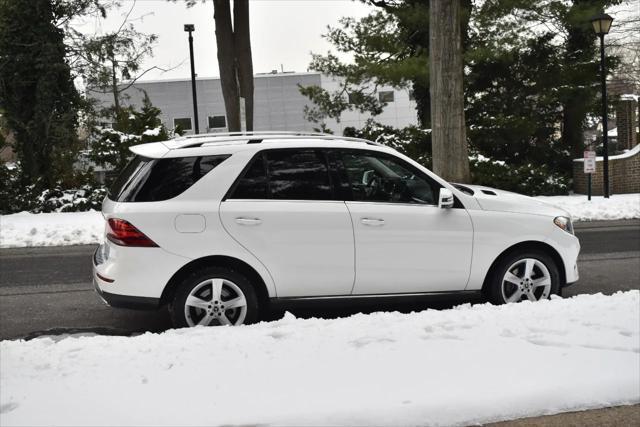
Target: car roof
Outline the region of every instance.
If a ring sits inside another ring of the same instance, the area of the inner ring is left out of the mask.
[[[193,156],[198,155],[211,155],[225,152],[230,153],[241,151],[256,151],[266,148],[291,148],[304,146],[313,147],[365,148],[387,148],[379,143],[360,138],[347,137],[330,134],[310,132],[292,132],[266,131],[264,132],[243,132],[204,134],[184,136],[165,141],[137,145],[130,147],[131,151],[139,155],[152,158]]]

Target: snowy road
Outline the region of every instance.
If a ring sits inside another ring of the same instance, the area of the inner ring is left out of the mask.
[[[53,328],[101,328],[102,333],[127,334],[143,331],[162,331],[170,326],[166,311],[144,312],[110,309],[99,302],[90,283],[91,268],[90,261],[93,246],[70,246],[66,247],[7,249],[0,251],[0,339],[19,337]],[[597,222],[578,225],[577,232],[583,248],[579,263],[582,278],[577,285],[566,290],[565,295],[602,292],[608,294],[621,290],[638,289],[640,285],[640,220]],[[335,309],[327,317],[346,316],[358,310]],[[385,306],[385,310],[408,310],[426,308],[422,306]],[[425,305],[429,307],[441,308],[464,302],[464,300],[454,300],[443,303]],[[307,317],[321,313],[310,310],[299,310],[296,315]]]

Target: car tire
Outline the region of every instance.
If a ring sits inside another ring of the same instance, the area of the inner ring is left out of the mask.
[[[174,327],[190,327],[199,325],[208,326],[230,325],[234,326],[255,323],[259,317],[259,305],[256,291],[250,280],[240,272],[225,267],[209,267],[192,273],[184,279],[177,289],[170,307],[171,316]]]
[[[559,294],[560,288],[560,276],[558,268],[555,262],[549,255],[540,251],[531,250],[522,252],[516,252],[503,257],[494,268],[486,291],[486,295],[489,301],[494,304],[502,304],[514,302],[519,302],[523,300],[536,301],[549,298],[553,294]]]

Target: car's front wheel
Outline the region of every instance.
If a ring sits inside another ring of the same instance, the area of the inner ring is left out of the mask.
[[[171,308],[172,321],[175,327],[191,327],[199,325],[206,326],[235,325],[249,324],[258,320],[258,301],[255,290],[248,279],[240,273],[230,269],[219,267],[211,267],[193,273],[184,280],[176,292]]]
[[[560,287],[560,277],[558,269],[552,258],[543,252],[533,251],[515,253],[502,259],[496,267],[488,291],[488,295],[491,302],[495,304],[513,303],[525,300],[536,301],[549,298],[551,294],[558,294]]]

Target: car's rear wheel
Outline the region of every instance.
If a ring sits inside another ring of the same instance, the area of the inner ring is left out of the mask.
[[[214,326],[228,325],[233,326],[252,323],[258,320],[258,301],[255,290],[249,280],[242,274],[230,269],[219,267],[210,267],[203,270],[193,273],[183,281],[176,293],[171,308],[172,321],[175,327]]]
[[[524,300],[535,301],[547,299],[553,294],[558,294],[560,287],[560,277],[558,269],[552,258],[543,252],[532,251],[511,254],[503,258],[496,267],[488,291],[488,295],[491,302],[497,304],[520,302]]]

